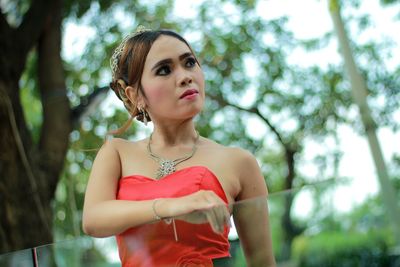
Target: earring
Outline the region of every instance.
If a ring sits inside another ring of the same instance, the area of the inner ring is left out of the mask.
[[[146,110],[144,108],[143,110],[143,121],[145,125],[146,126],[147,126],[148,120],[147,118],[148,114]]]
[[[148,120],[148,114],[146,110],[144,109],[146,108],[138,107],[139,115],[141,116],[138,118],[142,117],[142,121],[145,125],[146,126],[147,126]]]

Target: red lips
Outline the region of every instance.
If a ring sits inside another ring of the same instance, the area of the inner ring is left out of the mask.
[[[181,99],[187,96],[195,94],[198,94],[198,91],[195,89],[189,89],[185,91],[180,97],[180,99]]]

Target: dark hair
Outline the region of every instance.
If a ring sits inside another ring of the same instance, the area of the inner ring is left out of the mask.
[[[123,102],[132,117],[136,117],[138,120],[143,121],[143,113],[140,113],[137,106],[137,103],[133,103],[126,97],[125,90],[126,86],[131,86],[137,89],[136,93],[138,97],[140,92],[146,98],[141,83],[141,79],[146,59],[149,52],[154,42],[162,35],[171,36],[181,41],[187,45],[193,54],[195,57],[195,55],[191,47],[183,37],[176,33],[170,30],[158,30],[156,31],[144,31],[128,39],[120,56],[117,65],[118,67],[116,73],[114,73],[112,83],[111,81],[110,86],[116,94]],[[147,116],[148,121],[151,119]],[[198,61],[196,57],[195,58],[198,64]]]

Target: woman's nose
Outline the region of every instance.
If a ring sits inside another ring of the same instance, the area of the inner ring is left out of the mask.
[[[185,86],[191,84],[193,80],[192,79],[191,74],[186,70],[182,70],[178,79],[178,82],[180,86]]]

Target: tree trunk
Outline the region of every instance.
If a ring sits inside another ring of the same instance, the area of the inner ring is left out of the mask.
[[[7,36],[0,41],[0,145],[1,149],[0,156],[0,253],[52,243],[52,210],[50,202],[53,198],[56,185],[62,169],[68,143],[68,136],[71,129],[71,120],[69,107],[64,84],[63,70],[60,57],[61,1],[51,1],[37,0],[32,2],[31,6],[20,26],[15,29],[9,26],[3,14],[0,14],[0,30],[1,36]],[[40,140],[39,144],[34,144],[26,124],[20,100],[18,83],[25,66],[26,59],[30,50],[39,42],[39,58],[38,67],[41,95],[43,103],[43,122]]]
[[[64,69],[61,57],[61,46],[62,0],[52,0],[56,2],[51,18],[47,21],[43,32],[39,40],[38,49],[38,73],[39,87],[43,112],[43,122],[37,151],[35,161],[46,176],[47,195],[46,200],[50,202],[53,198],[54,194],[64,163],[65,156],[69,145],[69,135],[72,129],[72,123],[71,110],[65,85]]]
[[[0,210],[1,236],[0,251],[4,252],[31,247],[39,242],[42,244],[51,242],[50,209],[49,205],[44,206],[40,193],[43,189],[40,185],[39,181],[43,180],[32,161],[30,156],[32,149],[31,139],[25,125],[22,110],[17,96],[11,97],[4,92],[9,88],[14,88],[13,92],[18,92],[17,84],[13,81],[6,83],[0,82],[1,97],[0,120],[1,133],[0,144],[1,149],[0,166],[1,179],[0,182]]]
[[[294,225],[291,216],[291,210],[295,193],[290,191],[293,187],[293,182],[296,176],[295,169],[295,161],[294,157],[297,151],[285,146],[285,158],[288,170],[286,175],[285,180],[284,190],[289,192],[284,194],[284,212],[281,218],[282,225],[283,231],[283,238],[281,250],[281,254],[282,260],[289,260],[291,257],[291,247],[293,240],[296,236],[300,234],[300,229]]]
[[[379,181],[381,188],[381,195],[393,228],[397,245],[400,245],[400,210],[398,206],[394,188],[390,181],[389,177],[378,139],[376,133],[376,124],[373,119],[367,102],[367,97],[368,91],[364,80],[358,70],[353,57],[349,42],[340,14],[340,7],[337,0],[329,0],[330,12],[338,39],[346,70],[350,80],[354,101],[358,105],[361,117],[377,172]]]

